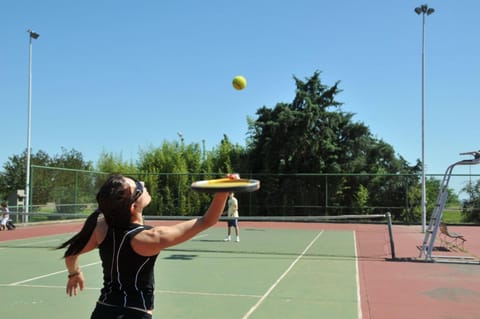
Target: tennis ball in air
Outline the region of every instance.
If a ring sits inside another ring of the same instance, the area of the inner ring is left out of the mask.
[[[232,82],[233,87],[237,90],[242,90],[246,87],[247,83],[247,82],[244,76],[238,75],[239,76],[235,76]]]

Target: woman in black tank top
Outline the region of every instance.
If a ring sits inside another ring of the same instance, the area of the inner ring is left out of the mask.
[[[98,247],[103,269],[103,284],[98,301],[90,319],[151,319],[154,306],[154,265],[160,251],[168,247],[181,243],[190,239],[200,232],[214,225],[218,220],[224,209],[228,193],[216,193],[207,211],[202,217],[182,222],[175,225],[151,227],[143,224],[142,210],[151,202],[151,197],[143,183],[134,179],[118,174],[110,176],[102,186],[97,194],[98,209],[87,218],[80,232],[57,248],[66,248],[64,255],[68,276],[66,291],[69,296],[75,295],[84,288],[84,277],[79,264],[79,256]],[[230,174],[229,178],[236,179],[240,177],[236,174]]]

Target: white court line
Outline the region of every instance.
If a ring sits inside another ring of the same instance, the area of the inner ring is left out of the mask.
[[[360,283],[360,277],[359,272],[358,257],[357,246],[356,235],[356,231],[353,232],[354,240],[354,246],[355,260],[355,264],[357,292],[357,303],[358,315],[358,319],[362,319],[363,316],[361,306],[361,302]]]
[[[181,291],[161,290],[155,290],[155,293],[173,294],[190,295],[198,295],[209,296],[230,297],[240,297],[257,298],[262,297],[259,295],[239,294],[231,294],[221,293],[201,292],[197,292]]]
[[[161,290],[155,290],[155,294],[159,294],[161,293],[165,294],[188,295],[216,296],[219,297],[231,297],[236,298],[241,297],[254,298],[256,299],[262,297],[259,295],[242,294],[220,293],[203,292],[183,291]],[[45,288],[54,289],[65,289],[65,286],[47,285],[17,284],[16,287],[34,288],[38,288],[47,289]],[[100,290],[100,287],[84,287],[84,290]],[[12,284],[0,284],[0,287],[12,287]]]
[[[276,281],[267,291],[257,302],[254,306],[252,306],[248,312],[242,317],[242,319],[246,319],[250,317],[250,316],[263,302],[276,287],[279,283],[290,271],[295,265],[305,254],[309,249],[315,242],[323,233],[323,229],[310,243],[304,250],[287,269]]]
[[[12,246],[14,247],[18,247],[34,245],[42,244],[43,243],[58,242],[61,240],[57,238],[58,239],[53,239],[40,241],[36,241],[20,244]]]
[[[60,238],[56,238],[56,239],[43,240],[39,241],[31,241],[24,243],[18,244],[14,244],[8,247],[0,247],[0,250],[11,248],[27,246],[32,246],[45,243],[55,242],[59,242],[60,240]],[[32,247],[35,248],[37,247]]]
[[[55,272],[31,278],[25,280],[12,283],[8,284],[8,286],[15,286],[19,285],[32,281],[43,278],[67,272],[67,270],[63,270]],[[81,268],[84,268],[102,263],[99,261],[97,262],[91,263],[89,264],[81,265]]]
[[[55,289],[65,289],[65,286],[49,285],[42,285],[22,284],[15,285],[9,284],[0,284],[0,287],[19,287],[30,288]],[[92,287],[84,287],[84,290],[100,290],[100,288]]]

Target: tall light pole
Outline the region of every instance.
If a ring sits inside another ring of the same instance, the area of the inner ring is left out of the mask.
[[[418,7],[417,6],[414,10],[418,15],[422,15],[422,97],[421,132],[421,142],[422,182],[422,196],[421,200],[422,212],[422,232],[425,232],[426,228],[426,191],[425,168],[425,104],[425,17],[433,13],[435,9],[429,8],[427,4],[425,4]]]
[[[29,204],[30,206],[30,168],[31,148],[30,144],[31,128],[31,104],[32,82],[32,39],[38,39],[39,34],[30,29],[26,31],[29,33],[29,72],[28,95],[28,113],[27,136],[27,148],[26,171],[25,199],[24,206],[25,204],[25,222],[28,222]]]

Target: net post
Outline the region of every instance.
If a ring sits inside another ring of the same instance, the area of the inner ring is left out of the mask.
[[[386,213],[388,228],[390,243],[391,253],[393,261],[395,258],[396,260],[395,249],[394,240],[393,236],[392,225],[391,213],[389,212]]]

